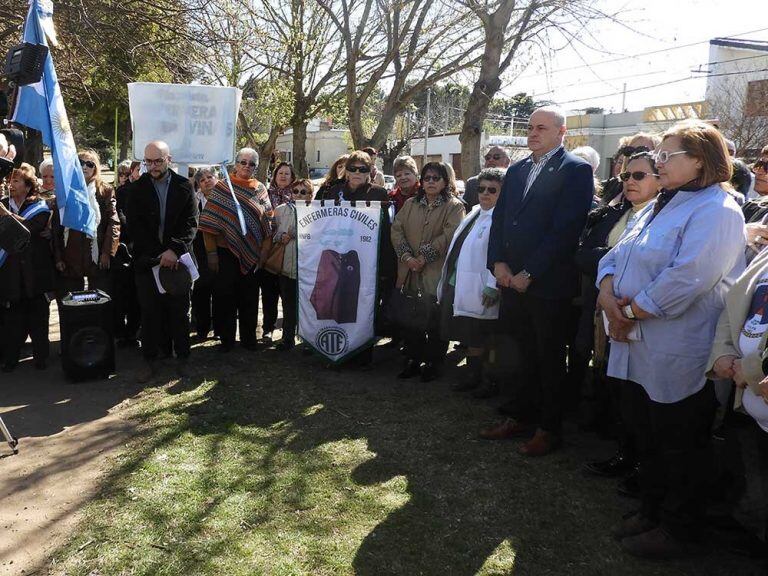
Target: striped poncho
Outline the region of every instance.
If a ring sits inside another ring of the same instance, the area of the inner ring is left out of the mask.
[[[257,180],[243,180],[231,175],[231,181],[237,198],[242,208],[245,219],[247,234],[243,236],[240,226],[237,210],[226,182],[220,181],[211,193],[200,216],[199,225],[200,231],[225,238],[229,250],[239,259],[241,273],[246,274],[252,271],[259,262],[262,240],[272,233],[270,220],[272,209],[266,188]]]

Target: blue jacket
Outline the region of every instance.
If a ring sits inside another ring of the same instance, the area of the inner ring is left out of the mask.
[[[506,173],[500,198],[494,211],[488,250],[488,266],[492,271],[496,262],[506,262],[514,274],[526,269],[534,278],[527,292],[540,298],[557,299],[574,297],[578,291],[578,274],[572,261],[593,200],[594,184],[592,168],[586,161],[561,149],[549,159],[524,199],[523,193],[532,164],[530,157],[513,164]]]

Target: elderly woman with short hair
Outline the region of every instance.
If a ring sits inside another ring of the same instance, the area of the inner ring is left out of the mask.
[[[40,197],[48,202],[50,207],[50,201],[55,199],[55,188],[54,165],[52,159],[45,159],[39,166],[39,175],[42,182],[40,193]]]
[[[489,350],[499,313],[499,293],[494,276],[487,267],[489,233],[494,209],[500,193],[505,172],[499,168],[485,168],[478,174],[478,203],[462,221],[453,236],[443,267],[437,293],[440,304],[440,328],[443,341],[459,341],[467,345],[467,362],[470,372],[470,378],[452,388],[456,391],[466,391],[475,389],[484,384],[490,388],[490,383],[485,382],[483,366],[484,356]]]
[[[731,176],[731,166],[724,139],[717,129],[703,122],[691,121],[677,124],[665,133],[655,156],[661,190],[657,198],[637,215],[636,220],[598,266],[597,283],[601,290],[598,301],[607,318],[611,345],[607,373],[628,389],[622,397],[624,421],[637,439],[640,467],[641,510],[618,526],[613,535],[622,541],[622,548],[631,554],[651,558],[666,558],[689,554],[700,534],[712,457],[711,428],[716,404],[713,385],[705,375],[716,326],[728,288],[744,268],[745,229],[741,209],[725,189]]]
[[[112,294],[112,285],[110,271],[112,258],[116,254],[120,240],[120,221],[117,214],[115,193],[112,186],[105,182],[101,175],[101,166],[98,154],[95,150],[84,150],[78,154],[88,190],[90,204],[96,216],[97,238],[92,240],[82,232],[62,227],[60,221],[58,211],[54,211],[53,224],[53,242],[56,267],[59,273],[59,297],[63,297],[67,292],[83,290],[87,276],[89,289],[98,288]]]
[[[393,203],[395,213],[399,211],[407,200],[417,194],[420,188],[418,167],[415,160],[410,156],[401,156],[396,158],[393,165],[393,169],[396,185],[394,189],[389,192],[390,201]]]
[[[425,165],[421,172],[421,188],[417,195],[407,200],[396,216],[391,231],[392,242],[398,258],[397,288],[404,287],[413,292],[421,291],[426,297],[436,300],[438,285],[451,240],[464,215],[464,205],[456,196],[455,182],[446,164],[439,162],[430,162]],[[407,360],[405,368],[397,377],[405,380],[421,374],[421,382],[429,382],[438,377],[447,346],[440,333],[439,316],[434,314],[425,332],[404,331]]]
[[[216,276],[214,291],[214,329],[221,338],[220,352],[229,352],[234,347],[236,331],[239,322],[240,344],[249,351],[257,349],[256,336],[260,282],[256,272],[260,259],[262,243],[272,232],[272,209],[267,190],[254,176],[259,160],[258,153],[250,148],[243,148],[237,154],[234,169],[229,178],[235,195],[245,216],[246,234],[242,231],[237,208],[227,184],[221,179],[210,194],[200,217],[199,230],[203,233],[208,266]],[[275,319],[264,318],[264,331],[269,327],[274,328]]]

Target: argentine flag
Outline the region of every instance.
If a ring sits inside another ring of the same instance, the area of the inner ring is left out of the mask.
[[[12,121],[40,131],[44,142],[51,150],[54,166],[55,190],[62,226],[82,232],[92,238],[96,238],[96,216],[89,203],[87,187],[78,156],[50,51],[44,66],[44,73],[40,82],[20,87]],[[25,26],[23,40],[33,44],[47,44],[46,35],[56,44],[52,18],[53,6],[52,0],[29,0],[30,7]]]

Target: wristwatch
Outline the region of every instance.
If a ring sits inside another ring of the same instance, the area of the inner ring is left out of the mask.
[[[532,275],[526,270],[524,269],[520,271],[520,275],[521,274],[527,278],[525,279],[532,280]]]
[[[626,318],[634,320],[636,317],[632,309],[631,304],[623,307],[622,310],[623,313]]]

